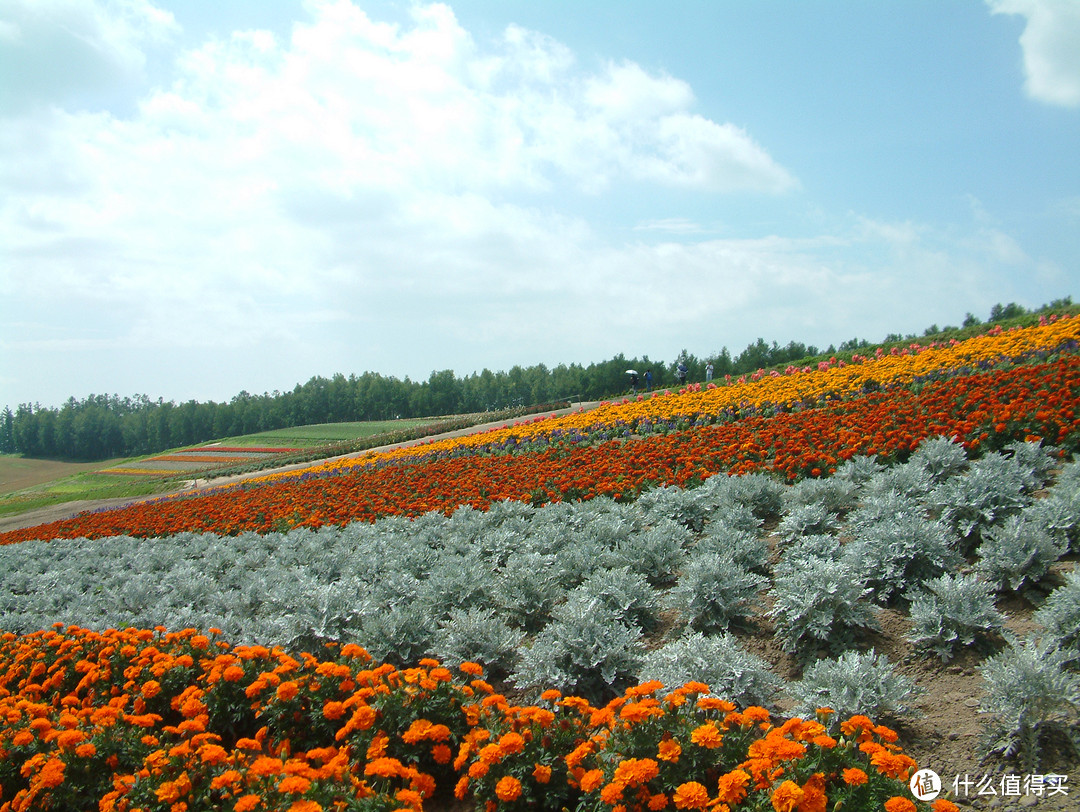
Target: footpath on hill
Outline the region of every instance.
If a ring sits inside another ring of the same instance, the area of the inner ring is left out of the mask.
[[[569,407],[515,418],[482,423],[469,427],[413,440],[376,447],[357,452],[236,475],[205,480],[196,480],[181,488],[171,491],[133,498],[128,497],[94,500],[79,500],[36,509],[12,516],[0,517],[0,533],[68,519],[85,512],[110,509],[152,500],[181,493],[191,493],[237,483],[246,480],[278,473],[301,470],[332,461],[350,459],[450,438],[487,431],[509,425],[516,425],[535,421],[538,417],[552,415],[565,415],[573,412],[590,410],[599,406],[600,401],[579,402]]]

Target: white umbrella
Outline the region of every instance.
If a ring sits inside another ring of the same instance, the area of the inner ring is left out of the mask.
[[[626,374],[629,374],[634,375],[638,374],[637,371],[632,369],[628,369],[627,371],[626,369]]]

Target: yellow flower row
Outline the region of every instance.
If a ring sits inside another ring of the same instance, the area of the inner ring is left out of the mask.
[[[666,392],[603,404],[594,410],[547,418],[486,432],[330,462],[304,469],[305,473],[336,473],[382,461],[416,458],[432,454],[525,444],[539,440],[548,441],[567,434],[596,432],[605,429],[616,431],[641,425],[707,419],[772,408],[784,410],[803,404],[812,404],[824,398],[840,398],[875,388],[909,385],[919,380],[971,367],[992,365],[1058,349],[1080,341],[1080,316],[1060,318],[1030,327],[1003,331],[999,328],[966,340],[910,346],[865,357],[857,355],[849,362],[831,360],[812,367],[790,368],[784,373],[762,371],[717,385],[692,385],[678,392]],[[295,474],[277,474],[255,480],[265,481]]]

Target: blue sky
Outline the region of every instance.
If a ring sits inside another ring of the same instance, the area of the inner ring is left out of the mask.
[[[60,404],[70,395],[143,393],[172,400],[226,400],[239,392],[283,391],[315,375],[376,371],[397,377],[600,360],[620,352],[670,361],[683,347],[700,356],[763,339],[828,344],[960,322],[968,311],[984,318],[997,301],[1033,306],[1080,293],[1080,8],[1078,0],[913,0],[909,2],[536,2],[463,0],[451,3],[90,0],[0,0],[0,393],[0,404]]]

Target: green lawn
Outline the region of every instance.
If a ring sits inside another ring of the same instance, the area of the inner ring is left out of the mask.
[[[222,445],[247,446],[276,446],[305,448],[367,438],[394,431],[402,431],[437,422],[438,418],[418,418],[414,419],[318,424],[268,431],[219,440]]]

